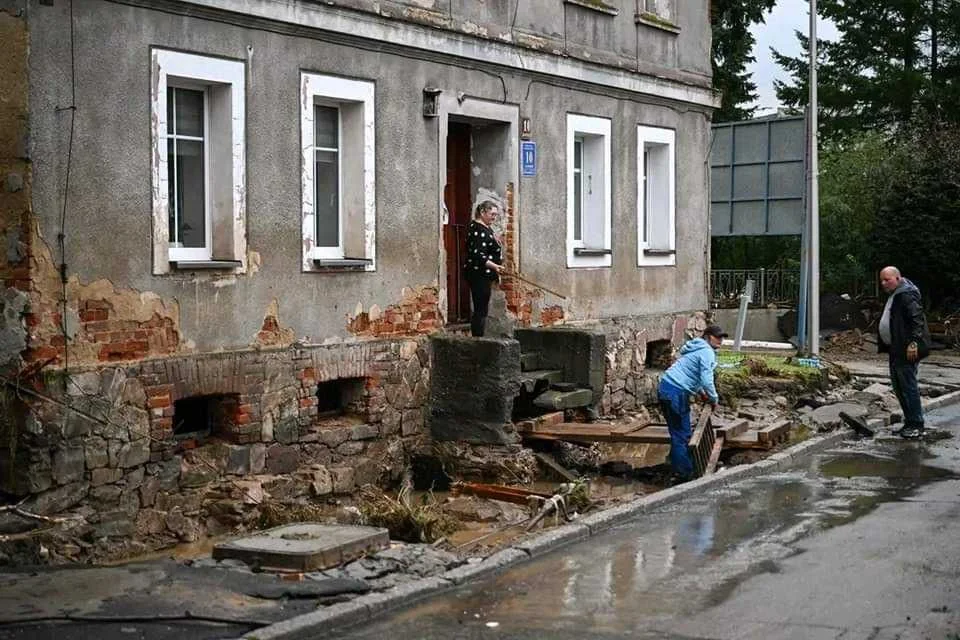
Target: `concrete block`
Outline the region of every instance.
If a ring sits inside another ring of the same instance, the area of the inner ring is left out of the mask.
[[[461,441],[486,444],[511,444],[518,439],[512,424],[513,401],[519,392],[520,382],[520,345],[513,339],[471,338],[439,334],[431,338],[433,368],[430,383],[428,427],[436,441]]]
[[[321,525],[310,523],[280,526],[251,536],[217,544],[213,552],[213,559],[220,560],[229,558],[241,560],[267,568],[292,569],[300,571],[310,571],[323,570],[363,556],[368,553],[384,549],[389,546],[389,535],[386,529],[370,527]]]
[[[547,410],[556,411],[588,406],[592,404],[594,395],[592,390],[588,389],[577,389],[572,391],[563,391],[549,390],[539,395],[533,402],[536,406]]]

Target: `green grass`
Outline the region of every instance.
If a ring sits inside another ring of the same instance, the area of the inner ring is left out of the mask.
[[[720,351],[717,355],[718,363],[715,378],[719,394],[724,402],[732,406],[736,406],[738,399],[750,388],[760,383],[760,378],[773,378],[791,380],[796,383],[796,393],[801,393],[822,388],[826,377],[826,370],[799,366],[791,362],[793,356],[776,355],[760,353],[737,353],[729,351]]]

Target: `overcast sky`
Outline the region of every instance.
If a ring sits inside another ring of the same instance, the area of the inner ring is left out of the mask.
[[[761,109],[757,115],[775,110],[778,105],[773,86],[774,79],[787,80],[787,75],[773,60],[769,52],[772,47],[781,53],[796,56],[802,53],[794,32],[800,30],[807,33],[809,23],[809,0],[778,0],[777,5],[767,16],[765,24],[755,25],[753,31],[756,38],[754,53],[756,60],[749,68],[757,87],[758,99],[756,103]],[[818,24],[818,35],[820,39],[835,39],[837,31],[833,25],[820,20]]]

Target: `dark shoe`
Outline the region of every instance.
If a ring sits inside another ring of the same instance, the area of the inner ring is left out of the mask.
[[[919,428],[910,426],[906,426],[901,429],[899,434],[902,438],[915,440],[921,438],[923,434],[923,430]]]
[[[669,480],[669,486],[676,486],[690,481],[694,478],[691,476],[686,476],[678,474],[672,474]]]

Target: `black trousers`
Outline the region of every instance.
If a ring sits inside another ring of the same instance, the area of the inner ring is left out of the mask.
[[[485,328],[485,321],[488,314],[491,291],[492,281],[488,279],[480,277],[473,277],[467,279],[470,290],[472,303],[471,330],[472,337],[483,337]]]

